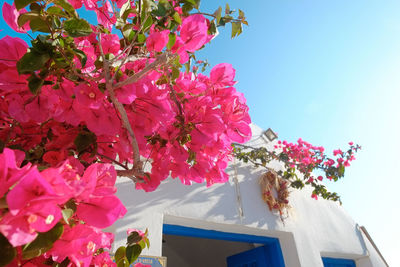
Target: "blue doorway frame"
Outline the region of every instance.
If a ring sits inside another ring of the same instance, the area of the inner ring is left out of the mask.
[[[163,234],[182,236],[204,238],[221,240],[241,242],[252,243],[257,243],[265,245],[270,262],[271,267],[285,267],[283,256],[280,244],[279,239],[269,237],[234,233],[224,232],[213,230],[209,230],[189,227],[169,224],[163,224]]]

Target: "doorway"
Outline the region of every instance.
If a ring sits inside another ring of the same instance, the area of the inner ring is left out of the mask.
[[[223,266],[232,267],[285,267],[280,244],[278,239],[269,237],[225,232],[195,228],[176,225],[164,224],[163,229],[163,244],[162,246],[163,256],[167,257],[168,266],[174,267],[175,266],[183,267],[187,266],[194,267],[219,267]]]

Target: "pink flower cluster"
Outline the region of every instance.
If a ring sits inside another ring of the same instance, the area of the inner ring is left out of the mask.
[[[343,166],[344,167],[349,167],[351,161],[355,160],[354,153],[362,147],[357,146],[359,145],[354,146],[353,142],[349,142],[350,148],[346,153],[339,149],[333,151],[333,155],[337,158],[335,159],[328,158],[324,152],[326,150],[320,146],[314,146],[307,142],[299,138],[297,143],[289,143],[285,141],[278,141],[278,145],[274,148],[279,149],[288,156],[289,160],[289,164],[291,168],[297,167],[298,170],[305,174],[308,174],[309,178],[308,177],[307,183],[311,183],[315,181],[314,175],[310,175],[314,169],[319,169],[326,170],[331,167],[339,168]],[[323,181],[323,176],[319,175],[316,180]],[[331,180],[333,178],[327,174],[327,178]]]
[[[154,190],[162,180],[166,179],[171,172],[173,177],[178,177],[186,184],[207,180],[208,185],[227,181],[228,177],[224,171],[230,158],[232,142],[244,142],[250,139],[251,133],[249,125],[251,121],[244,96],[233,88],[235,71],[230,64],[219,64],[212,69],[209,77],[200,74],[196,76],[191,73],[181,74],[174,87],[177,93],[183,111],[181,112],[171,97],[169,84],[158,85],[154,82],[161,78],[161,73],[154,71],[139,81],[122,87],[115,91],[120,102],[124,104],[131,124],[136,135],[141,155],[153,159],[152,172],[149,180],[137,186],[146,190]],[[96,135],[97,142],[96,149],[98,153],[114,160],[118,158],[119,162],[132,162],[132,152],[129,138],[109,98],[108,93],[100,90],[97,83],[90,81],[77,84],[65,79],[59,83],[59,89],[55,90],[49,85],[44,85],[39,96],[33,96],[27,89],[27,75],[19,75],[16,69],[16,62],[27,50],[27,45],[19,38],[6,37],[0,40],[0,94],[2,98],[0,109],[4,123],[0,128],[0,137],[4,140],[10,140],[8,145],[17,143],[27,150],[37,147],[46,139],[44,160],[51,165],[66,159],[70,150],[75,150],[74,140],[84,126]],[[77,44],[89,57],[83,72],[93,71],[94,62],[98,54],[95,34],[86,37],[77,38]],[[139,60],[123,65],[123,70],[131,69],[136,72],[144,68],[146,60]],[[158,135],[169,142],[164,146],[157,144],[149,144],[146,136]],[[90,152],[79,155],[89,163],[95,161],[99,156]],[[108,42],[102,47],[117,55],[120,50],[119,45],[107,46]],[[196,156],[192,163],[188,160],[191,154]],[[35,130],[40,125],[40,133]],[[13,126],[16,120],[19,126]],[[187,141],[181,141],[186,135]],[[183,22],[182,31],[186,28]],[[50,129],[52,136],[48,138]],[[127,79],[126,74],[121,79]]]
[[[311,144],[299,138],[297,143],[289,143],[285,141],[278,141],[279,147],[283,152],[287,154],[291,161],[291,167],[298,167],[302,171],[307,171],[308,167],[317,165],[323,162],[324,158],[324,148],[311,145]]]
[[[97,255],[96,252],[101,248],[110,249],[113,238],[112,233],[104,233],[100,230],[111,225],[126,213],[126,209],[118,198],[114,194],[116,190],[114,186],[116,178],[114,167],[109,164],[94,164],[85,170],[79,161],[72,157],[62,162],[56,167],[47,169],[39,172],[37,168],[29,163],[21,168],[20,164],[24,156],[20,152],[6,148],[0,155],[0,198],[5,197],[7,208],[0,209],[0,231],[15,248],[32,242],[41,233],[49,231],[58,223],[64,224],[64,231],[61,237],[56,241],[51,249],[44,254],[45,257],[61,263],[66,257],[78,266],[88,266],[92,263],[111,261],[104,255]],[[72,202],[77,206],[76,211],[70,219],[63,219],[62,210],[67,208],[67,202]],[[13,261],[19,265],[22,261],[21,256]]]
[[[215,183],[222,183],[228,181],[228,176],[224,171],[231,157],[231,142],[238,142],[243,143],[251,138],[250,119],[244,97],[232,86],[235,72],[230,64],[219,64],[212,69],[209,77],[200,74],[196,76],[190,73],[181,75],[177,80],[174,88],[178,95],[184,95],[182,102],[182,108],[184,112],[181,116],[182,123],[176,123],[175,116],[180,112],[173,102],[169,114],[166,109],[159,120],[170,121],[161,127],[157,127],[155,132],[159,134],[161,138],[168,141],[165,145],[158,143],[151,147],[149,156],[153,159],[151,180],[144,184],[137,184],[137,186],[146,190],[154,190],[162,180],[166,179],[171,171],[172,178],[179,177],[184,184],[191,184],[191,181],[202,182],[206,179],[208,185]],[[183,141],[177,138],[184,133],[190,134],[190,141],[186,142],[183,146],[178,143]],[[187,161],[191,153],[195,153],[195,162]],[[138,116],[145,117],[146,113],[139,113]],[[151,133],[143,133],[143,135],[151,135]],[[136,130],[142,132],[145,128]]]
[[[244,143],[251,138],[250,121],[245,97],[234,88],[235,69],[229,64],[217,64],[207,76],[190,72],[175,72],[197,51],[212,39],[210,21],[200,14],[189,15],[182,12],[181,1],[171,1],[168,19],[176,22],[175,27],[163,27],[161,18],[153,16],[153,12],[146,12],[154,18],[145,31],[140,19],[134,19],[138,12],[128,14],[129,22],[124,29],[139,32],[141,40],[127,50],[127,43],[114,33],[119,11],[135,9],[135,1],[117,0],[68,0],[71,6],[67,2],[51,3],[55,9],[85,8],[96,13],[99,26],[87,25],[82,21],[75,26],[84,28],[73,38],[67,38],[68,30],[59,35],[43,36],[32,42],[46,43],[40,53],[31,47],[28,56],[39,57],[46,63],[23,71],[17,63],[28,51],[28,46],[22,39],[6,36],[0,40],[0,148],[6,147],[0,157],[0,195],[7,203],[0,209],[0,232],[19,253],[12,264],[33,264],[46,259],[61,262],[67,258],[77,266],[112,264],[107,253],[102,253],[102,248],[110,248],[113,236],[99,230],[111,225],[127,211],[115,194],[116,171],[110,163],[116,163],[124,167],[135,164],[132,147],[137,143],[140,155],[150,165],[151,173],[147,173],[135,187],[148,191],[154,190],[167,177],[179,178],[184,184],[205,182],[209,185],[226,182],[229,178],[225,171],[232,154],[232,142]],[[46,233],[62,224],[63,233],[50,249],[36,259],[25,260],[20,249]],[[18,26],[18,17],[27,11],[5,3],[2,8],[5,22],[17,32],[27,32],[34,23]],[[158,58],[161,53],[167,53],[171,61],[149,71],[133,83],[124,83],[134,74],[138,74]],[[117,110],[113,92],[125,111],[128,121],[135,135],[135,143],[121,120],[121,112]],[[104,57],[116,59],[113,65],[100,64]],[[32,79],[42,83],[32,91]],[[113,81],[106,80],[106,72],[113,76]],[[59,40],[66,45],[55,48]],[[68,53],[59,52],[68,46]],[[68,20],[62,15],[62,25]],[[111,83],[114,90],[105,87]],[[135,57],[136,50],[141,52]]]

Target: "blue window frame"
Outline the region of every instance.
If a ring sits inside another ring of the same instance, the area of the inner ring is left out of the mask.
[[[325,267],[356,267],[354,260],[345,259],[333,258],[329,258],[323,257],[322,259],[324,266]]]
[[[163,233],[165,234],[183,236],[203,238],[232,241],[240,242],[264,244],[266,250],[266,254],[269,260],[269,266],[274,267],[285,267],[284,261],[280,244],[279,239],[270,237],[242,234],[223,232],[212,230],[208,230],[169,224],[163,224]]]

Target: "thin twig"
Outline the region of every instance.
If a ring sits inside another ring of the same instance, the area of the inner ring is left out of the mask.
[[[98,153],[96,154],[101,157],[109,160],[116,164],[125,169],[129,169],[128,166],[125,165],[105,155]]]

